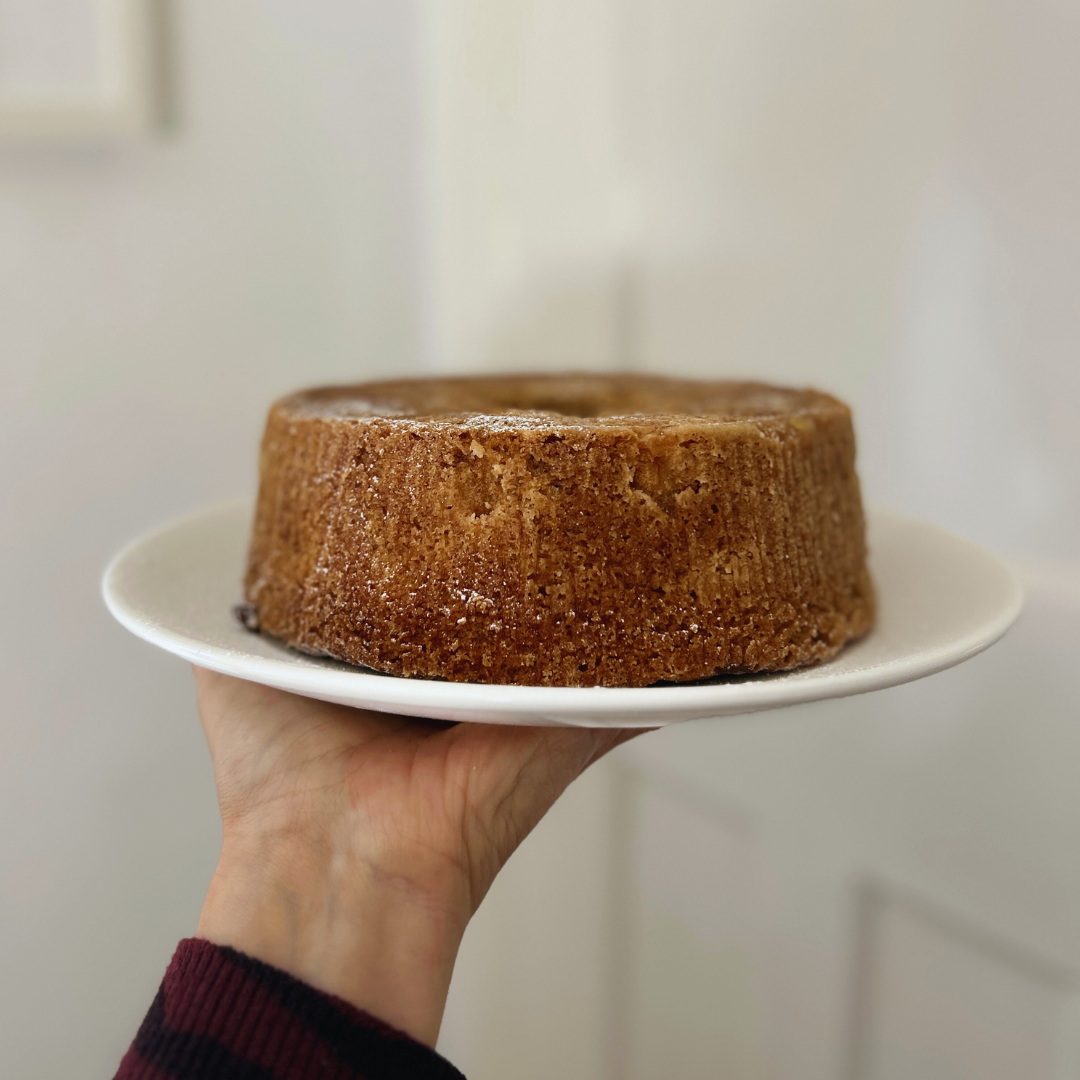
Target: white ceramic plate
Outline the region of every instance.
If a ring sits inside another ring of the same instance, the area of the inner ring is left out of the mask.
[[[103,579],[104,598],[112,614],[136,635],[197,665],[307,696],[382,711],[449,720],[514,724],[649,727],[698,718],[723,716],[872,691],[917,679],[962,662],[998,640],[1020,613],[1022,593],[1007,565],[980,547],[918,520],[880,511],[869,515],[870,564],[879,592],[879,616],[871,632],[827,663],[788,673],[723,678],[706,683],[630,688],[568,688],[489,685],[391,677],[300,654],[239,626],[230,609],[238,601],[253,504],[246,500],[212,507],[137,540],[113,560]]]

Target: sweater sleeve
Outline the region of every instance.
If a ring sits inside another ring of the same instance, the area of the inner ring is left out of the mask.
[[[153,1003],[114,1080],[462,1080],[463,1075],[436,1052],[342,1000],[319,991],[277,969],[234,950],[195,938],[180,942]]]

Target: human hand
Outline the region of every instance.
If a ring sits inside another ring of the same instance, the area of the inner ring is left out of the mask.
[[[200,713],[213,760],[224,833],[222,853],[198,924],[197,935],[256,957],[345,1000],[432,1046],[436,1041],[457,950],[467,924],[505,861],[574,778],[606,752],[639,732],[632,730],[446,724],[331,705],[196,668]]]

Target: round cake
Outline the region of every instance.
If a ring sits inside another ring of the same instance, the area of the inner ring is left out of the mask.
[[[312,389],[284,398],[271,406],[261,450],[261,479],[245,584],[251,624],[299,649],[396,675],[476,682],[560,686],[643,686],[662,681],[693,681],[721,674],[784,670],[826,659],[869,628],[874,611],[850,410],[827,394],[744,382],[706,382],[637,375],[573,375],[420,379]]]

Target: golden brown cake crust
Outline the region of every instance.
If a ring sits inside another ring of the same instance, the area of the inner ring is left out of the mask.
[[[849,409],[828,394],[748,383],[704,382],[645,376],[574,375],[413,380],[316,389],[292,395],[271,406],[262,447],[260,488],[244,589],[263,630],[297,647],[393,674],[475,682],[578,686],[644,686],[661,680],[688,681],[723,673],[780,670],[828,658],[871,625],[875,600],[865,561],[864,527]]]

